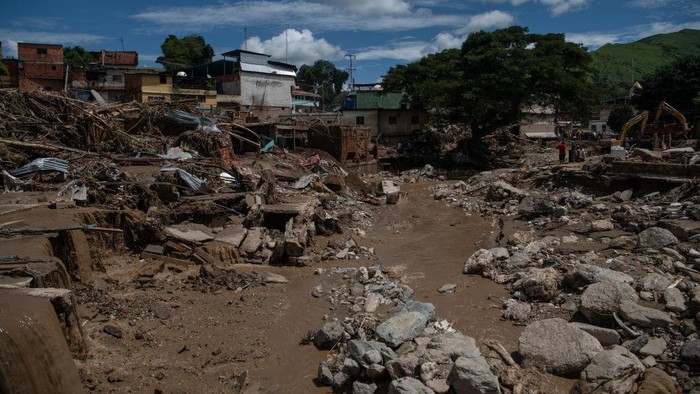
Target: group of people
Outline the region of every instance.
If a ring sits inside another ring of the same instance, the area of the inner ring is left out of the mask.
[[[583,149],[579,145],[575,136],[571,141],[571,146],[569,150],[569,162],[577,162],[585,160],[585,153]],[[562,164],[566,162],[567,146],[564,139],[560,139],[560,143],[557,147],[559,154],[559,162]]]

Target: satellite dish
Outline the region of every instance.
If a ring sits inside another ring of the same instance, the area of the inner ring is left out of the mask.
[[[183,71],[178,71],[180,72],[177,72],[176,76],[185,77],[188,75]]]

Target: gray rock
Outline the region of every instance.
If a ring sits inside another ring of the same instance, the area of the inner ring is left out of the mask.
[[[604,393],[617,394],[628,394],[637,379],[645,370],[644,365],[631,353],[627,349],[616,345],[599,353],[592,359],[590,364],[585,368],[581,374],[580,379],[577,385],[578,392],[582,394]]]
[[[507,248],[503,247],[494,247],[496,248],[489,249],[495,260],[502,261],[508,259],[510,256],[509,252],[508,252]]]
[[[505,261],[503,262],[503,266],[510,268],[523,268],[528,266],[532,260],[531,256],[526,253],[522,252],[517,252],[512,255]]]
[[[685,342],[681,348],[679,355],[682,360],[690,362],[700,362],[700,340],[696,339],[692,339],[694,340],[689,340]]]
[[[437,363],[430,361],[431,362],[426,362],[420,365],[420,379],[424,382],[434,379],[437,375],[439,371],[439,367]]]
[[[529,303],[520,301],[513,299],[509,299],[506,303],[506,309],[504,313],[504,319],[511,320],[519,322],[525,322],[529,318],[531,311],[531,306]]]
[[[597,231],[595,232],[603,231],[607,231],[614,230],[615,226],[614,225],[611,221],[607,220],[593,220],[591,223],[591,231]]]
[[[668,288],[664,291],[665,308],[673,312],[681,313],[687,310],[685,299],[682,292],[676,287]]]
[[[569,324],[571,324],[577,328],[582,330],[588,333],[597,339],[603,347],[607,347],[611,345],[619,345],[621,341],[621,338],[619,334],[616,330],[583,323],[573,322]]]
[[[405,377],[392,381],[390,385],[389,384],[388,394],[434,394],[434,391],[426,386],[419,380],[412,377]]]
[[[609,323],[613,320],[612,314],[618,311],[620,303],[625,300],[633,301],[637,302],[638,298],[636,291],[629,285],[619,282],[606,281],[592,284],[587,288],[581,296],[581,303],[580,308],[582,313],[591,323],[603,325]]]
[[[643,365],[647,368],[652,368],[656,366],[657,364],[656,359],[652,356],[648,356],[641,360],[641,361]]]
[[[368,351],[363,355],[363,358],[367,363],[372,364],[382,364],[383,362],[383,358],[381,354],[378,350],[373,349]]]
[[[367,367],[366,373],[369,379],[373,381],[377,381],[383,379],[388,373],[386,369],[383,365],[377,364],[371,364],[368,369]]]
[[[562,284],[568,288],[576,290],[581,287],[584,287],[593,283],[608,281],[620,282],[630,285],[634,282],[633,278],[625,273],[606,268],[599,267],[591,264],[576,264],[564,274]]]
[[[329,350],[339,342],[343,337],[344,330],[341,321],[331,321],[326,323],[322,327],[316,334],[313,341],[315,346],[320,350]]]
[[[438,292],[442,294],[447,294],[454,293],[455,290],[457,286],[456,284],[446,284],[440,288],[439,287]]]
[[[342,368],[342,372],[346,373],[349,377],[353,378],[357,378],[362,370],[358,362],[353,359],[347,356],[344,360]]]
[[[373,383],[372,384],[368,384],[357,381],[354,381],[352,385],[352,393],[355,394],[374,394],[377,388],[377,385]]]
[[[556,206],[552,212],[552,216],[556,218],[560,218],[567,215],[568,211],[566,207],[560,206]]]
[[[464,357],[460,357],[455,360],[454,365],[448,376],[447,381],[455,394],[476,394],[480,393],[495,394],[501,394],[498,378],[492,373],[486,360],[482,357],[470,358]]]
[[[626,300],[621,302],[619,310],[621,317],[627,321],[642,327],[654,328],[655,327],[666,327],[674,322],[669,315],[662,311],[642,306],[635,302]]]
[[[646,291],[659,294],[662,294],[668,286],[672,283],[670,279],[663,275],[656,273],[650,273],[645,276],[642,280],[638,282],[637,289],[640,291]]]
[[[532,268],[526,273],[524,278],[517,281],[513,284],[513,289],[522,291],[527,297],[544,301],[550,301],[558,294],[558,290],[561,277],[558,271],[550,266],[546,268]]]
[[[349,376],[345,373],[341,371],[336,373],[333,377],[333,381],[332,386],[335,392],[336,391],[344,391],[348,388],[346,388],[350,382]]]
[[[637,237],[632,236],[628,236],[624,235],[626,236],[621,236],[611,240],[610,244],[610,248],[615,249],[632,250],[637,247],[638,241]]]
[[[381,354],[384,361],[384,363],[397,357],[394,351],[381,342],[376,341],[372,341],[350,340],[348,343],[348,355],[366,368],[368,365],[365,361],[365,354],[370,351],[375,350]]]
[[[414,353],[405,353],[385,363],[385,366],[392,380],[393,379],[398,379],[402,377],[412,377],[417,374],[420,363],[418,356]]]
[[[647,249],[659,249],[669,245],[673,245],[678,243],[678,239],[669,230],[658,227],[652,227],[643,231],[638,234],[638,248]]]
[[[445,394],[450,391],[450,387],[446,379],[439,378],[437,379],[433,379],[426,382],[425,381],[425,385],[431,389],[437,394]]]
[[[534,322],[525,328],[519,339],[519,351],[523,358],[523,367],[535,367],[560,376],[571,377],[578,376],[594,356],[603,349],[596,338],[559,318],[554,318]]]
[[[400,313],[391,317],[379,325],[375,330],[378,339],[383,342],[392,347],[400,346],[403,342],[416,337],[422,332],[428,322],[428,318],[423,314],[419,312],[407,312]]]
[[[326,362],[320,362],[318,370],[317,379],[319,383],[325,386],[331,386],[333,383],[333,375],[328,366]]]
[[[488,250],[484,249],[480,249],[473,254],[465,261],[463,271],[464,274],[482,274],[486,270],[488,270],[492,268],[494,264],[494,257],[492,253]]]
[[[667,345],[666,341],[662,338],[655,337],[648,340],[647,345],[645,345],[640,349],[639,353],[644,356],[652,356],[656,357],[661,356],[666,349]]]
[[[409,300],[404,306],[399,313],[412,312],[418,312],[422,314],[429,320],[435,317],[435,306],[431,303],[425,303],[413,300]]]

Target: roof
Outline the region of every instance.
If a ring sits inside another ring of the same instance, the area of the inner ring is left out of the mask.
[[[355,109],[401,109],[401,103],[404,95],[400,93],[387,93],[359,91],[356,96],[357,104]]]
[[[235,50],[229,51],[221,54],[222,56],[229,57],[236,57],[243,53],[258,55],[261,55],[269,57],[271,56],[263,53],[259,53],[245,50],[237,49]]]
[[[268,74],[274,74],[278,75],[296,77],[296,72],[286,69],[282,67],[271,64],[265,65],[254,64],[244,63],[240,63],[241,71],[248,72]]]
[[[61,44],[57,44],[39,43],[32,43],[22,42],[18,42],[18,46],[21,45],[21,46],[30,45],[36,45],[50,47],[62,47],[62,45]]]
[[[315,93],[297,89],[293,90],[292,90],[291,94],[294,95],[304,96],[311,97],[315,97],[320,98],[321,96]]]

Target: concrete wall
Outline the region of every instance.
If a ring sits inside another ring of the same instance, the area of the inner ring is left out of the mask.
[[[261,106],[282,107],[291,108],[292,104],[291,94],[291,90],[294,85],[294,78],[287,76],[283,76],[268,74],[260,74],[240,72],[240,95],[242,99],[241,105],[252,106]],[[235,91],[234,93],[226,93],[236,95]]]
[[[425,111],[404,109],[390,110],[380,109],[378,115],[378,133],[381,134],[381,142],[386,145],[395,145],[399,142],[409,137],[413,131],[420,131],[425,120]]]
[[[365,127],[370,129],[370,134],[373,139],[377,136],[379,129],[379,119],[378,110],[345,110],[338,118],[338,123],[342,125]],[[363,118],[363,123],[358,123],[359,117]]]
[[[195,98],[199,100],[199,105],[210,106],[216,106],[216,90],[190,89],[185,89],[173,88],[172,81],[172,76],[166,76],[165,83],[161,83],[161,76],[156,74],[125,74],[125,96],[142,102],[155,101],[164,101],[169,102],[184,99],[190,99]]]

